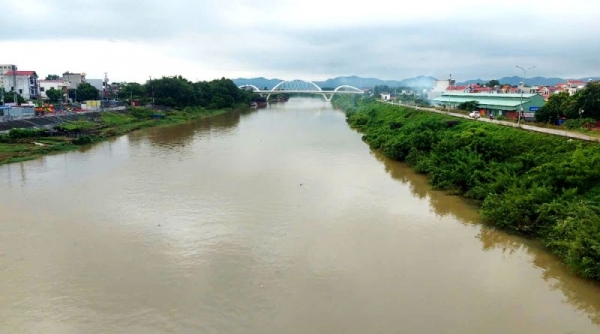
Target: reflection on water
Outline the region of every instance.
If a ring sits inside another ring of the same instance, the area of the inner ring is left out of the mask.
[[[430,189],[426,177],[370,151],[359,134],[347,128],[344,115],[317,99],[292,99],[287,103],[248,113],[232,113],[175,126],[146,129],[77,151],[0,167],[0,333],[363,333],[591,333],[599,331],[600,286],[571,276],[555,258],[539,248],[538,244],[479,225],[477,210],[463,199]]]
[[[571,275],[567,267],[554,256],[545,251],[539,242],[508,234],[485,225],[480,225],[477,237],[481,242],[483,251],[499,250],[503,253],[509,255],[524,253],[531,257],[531,261],[534,266],[543,270],[542,277],[549,285],[552,290],[560,290],[564,295],[568,303],[573,305],[580,311],[585,312],[593,323],[600,325],[600,299],[598,295],[600,288],[600,284]],[[472,224],[479,223],[479,217],[477,213],[477,208],[461,198],[450,196],[441,191],[433,190],[429,184],[426,176],[414,173],[408,165],[399,163],[391,160],[376,152],[372,154],[384,164],[386,171],[395,179],[400,181],[408,186],[414,196],[427,201],[435,214],[442,217],[449,215],[456,218],[460,222]]]

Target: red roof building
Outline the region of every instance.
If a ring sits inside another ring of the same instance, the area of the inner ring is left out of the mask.
[[[37,99],[39,96],[39,85],[37,73],[34,71],[9,71],[0,77],[3,81],[3,86],[7,92],[16,92],[24,98],[24,99],[29,100]]]

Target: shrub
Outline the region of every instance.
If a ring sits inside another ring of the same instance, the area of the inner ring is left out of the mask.
[[[84,135],[86,136],[81,136],[73,140],[72,143],[76,145],[85,145],[90,144],[94,142],[96,138],[94,136]]]
[[[591,128],[591,126],[597,122],[593,119],[589,118],[582,118],[578,119],[569,119],[564,122],[563,126],[568,129],[576,129]]]
[[[8,137],[12,139],[29,138],[33,138],[42,137],[50,135],[50,134],[49,130],[43,129],[23,129],[17,128],[19,129],[11,129],[8,134]]]
[[[513,233],[541,239],[547,247],[558,255],[575,271],[583,276],[600,280],[600,209],[597,204],[600,200],[600,168],[600,144],[573,141],[563,138],[480,122],[462,121],[443,115],[359,100],[350,104],[345,97],[337,97],[333,103],[351,111],[347,114],[347,123],[364,133],[363,139],[374,149],[379,150],[392,159],[409,163],[418,172],[427,173],[432,185],[437,188],[451,191],[476,200],[481,204],[480,212],[484,221],[491,225]],[[575,119],[564,126],[581,128],[591,121],[587,119]]]

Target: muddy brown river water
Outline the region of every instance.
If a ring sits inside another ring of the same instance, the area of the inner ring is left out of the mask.
[[[600,333],[600,285],[576,277],[535,243],[481,226],[476,208],[461,199],[431,189],[424,177],[371,151],[357,133],[347,127],[344,114],[319,99],[298,98],[260,110],[246,113],[231,113],[182,125],[138,131],[82,150],[0,167],[0,333],[460,333]]]

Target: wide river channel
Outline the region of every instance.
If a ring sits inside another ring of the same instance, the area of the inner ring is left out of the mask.
[[[476,208],[462,199],[431,190],[425,177],[370,150],[359,134],[348,127],[344,114],[320,99],[298,98],[257,111],[227,114],[182,125],[138,131],[85,149],[0,167],[0,333],[446,333],[600,333],[600,285],[576,277],[536,243],[481,226]]]

